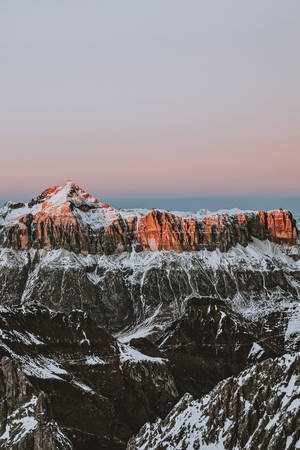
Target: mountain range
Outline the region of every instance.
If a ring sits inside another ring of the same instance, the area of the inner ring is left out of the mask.
[[[0,383],[0,448],[17,449],[201,449],[300,449],[300,386],[299,363],[300,341],[300,248],[296,221],[291,212],[281,209],[266,211],[223,210],[209,214],[203,212],[183,213],[160,210],[119,210],[99,201],[71,181],[62,186],[53,186],[29,202],[7,202],[0,210],[0,348],[1,356]]]

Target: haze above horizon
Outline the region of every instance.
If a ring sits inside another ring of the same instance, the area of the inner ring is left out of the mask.
[[[29,0],[25,2],[1,2],[0,9],[1,100],[0,105],[0,199],[28,199],[54,184],[62,184],[70,177],[100,199],[116,199],[122,207],[132,207],[133,200],[138,198],[148,206],[154,199],[166,205],[173,205],[173,199],[183,205],[182,197],[189,204],[195,204],[193,199],[216,199],[214,204],[219,204],[218,198],[235,207],[249,207],[234,203],[235,199],[244,198],[246,204],[271,204],[279,196],[293,203],[300,190],[299,178],[300,156],[300,3],[296,0],[256,0],[216,2],[199,2],[195,0],[186,3],[176,0],[141,2],[102,1],[54,0],[46,4]],[[170,206],[152,206],[175,209]]]
[[[90,192],[95,198],[104,203],[106,203],[118,209],[134,209],[138,208],[147,209],[163,209],[171,211],[198,211],[205,208],[209,211],[215,211],[223,209],[231,209],[236,208],[244,210],[269,210],[281,208],[289,210],[293,213],[300,214],[300,195],[286,196],[281,194],[275,195],[222,195],[200,196],[164,196],[128,197],[124,196],[120,197],[104,196]],[[27,202],[42,192],[29,196],[18,195],[7,198],[0,198],[0,208],[7,201],[22,201]]]

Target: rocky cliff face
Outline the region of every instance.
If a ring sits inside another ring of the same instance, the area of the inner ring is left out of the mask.
[[[0,245],[20,250],[27,250],[31,248],[48,250],[61,248],[82,254],[111,254],[134,250],[145,250],[156,251],[163,250],[180,252],[187,251],[196,251],[204,249],[225,251],[238,244],[245,246],[255,237],[262,240],[266,239],[284,245],[294,245],[297,240],[297,227],[291,213],[280,209],[267,212],[253,212],[232,214],[215,214],[205,217],[180,217],[171,213],[156,210],[143,214],[133,211],[129,212],[119,211],[98,201],[72,182],[62,186],[56,186],[45,191],[38,197],[27,204],[18,203],[6,205],[0,214]]]
[[[136,436],[129,441],[127,450],[176,450],[180,448],[207,449],[246,449],[250,450],[265,449],[292,450],[299,448],[300,440],[300,424],[299,420],[300,404],[299,394],[300,380],[300,360],[299,355],[287,355],[281,358],[269,359],[241,373],[236,377],[232,377],[219,383],[210,393],[199,400],[195,399],[189,394],[185,395],[164,420],[159,420],[154,423],[147,423]]]
[[[176,384],[181,395],[187,392],[199,397],[207,393],[220,381],[232,375],[236,375],[251,364],[269,357],[278,356],[284,354],[284,344],[278,335],[266,340],[266,326],[262,328],[256,326],[252,321],[246,320],[239,314],[233,312],[225,302],[212,298],[194,298],[187,301],[185,312],[181,318],[174,322],[157,342],[159,349],[167,355]],[[130,345],[137,345],[132,340]]]
[[[227,251],[232,247],[238,244],[245,246],[255,237],[262,240],[268,239],[272,242],[288,245],[292,245],[296,243],[297,237],[297,231],[295,222],[290,212],[279,209],[267,212],[260,211],[251,213],[238,213],[230,216],[226,213],[222,214],[213,214],[198,220],[195,218],[184,218],[165,212],[153,211],[140,219],[138,226],[136,240],[142,245],[143,249],[155,251],[164,250],[173,250],[178,252],[187,251],[195,251],[204,249],[213,250],[218,248],[222,251]]]
[[[243,248],[235,248],[228,251],[178,253],[174,252],[144,252],[106,256],[84,256],[61,250],[48,252],[40,250],[18,252],[11,249],[0,249],[0,300],[2,304],[29,304],[35,300],[55,310],[69,312],[76,308],[84,310],[97,320],[100,325],[113,332],[118,332],[125,338],[136,333],[145,335],[160,334],[175,319],[179,318],[184,312],[186,300],[191,297],[215,297],[224,300],[235,310],[260,325],[269,322],[276,326],[276,332],[288,346],[295,345],[295,337],[299,332],[298,322],[299,310],[300,275],[299,262],[286,255],[277,245],[256,241]]]
[[[64,434],[58,425],[53,419],[52,414],[51,407],[48,396],[42,391],[35,389],[23,372],[21,365],[14,360],[7,357],[2,357],[0,373],[0,398],[1,402],[0,423],[0,444],[1,448],[10,449],[58,450],[71,450],[72,444]]]

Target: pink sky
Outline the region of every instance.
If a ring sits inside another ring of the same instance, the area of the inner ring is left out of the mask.
[[[188,5],[176,0],[141,2],[134,0],[132,4],[91,1],[84,8],[81,1],[52,2],[46,7],[30,0],[24,6],[11,3],[0,5],[1,55],[0,150],[0,198],[20,195],[29,196],[55,184],[62,184],[69,178],[101,196],[187,195],[271,193],[294,194],[300,192],[299,174],[300,160],[300,2],[292,0],[287,3],[277,0],[229,1],[223,3],[191,1]]]

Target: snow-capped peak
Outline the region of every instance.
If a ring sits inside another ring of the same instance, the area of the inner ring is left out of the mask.
[[[7,203],[1,212],[0,216],[1,225],[12,224],[29,214],[35,217],[36,222],[42,218],[50,217],[55,218],[59,217],[63,219],[74,218],[80,218],[84,223],[109,221],[111,215],[115,216],[116,210],[108,205],[99,201],[71,180],[68,180],[64,185],[56,185],[47,189],[40,195],[27,203]]]
[[[93,204],[101,207],[105,207],[109,206],[100,202],[81,188],[76,184],[70,180],[68,180],[67,183],[61,186],[55,186],[46,190],[42,193],[41,197],[47,205],[58,206],[63,204],[67,202],[72,202],[84,204]]]

